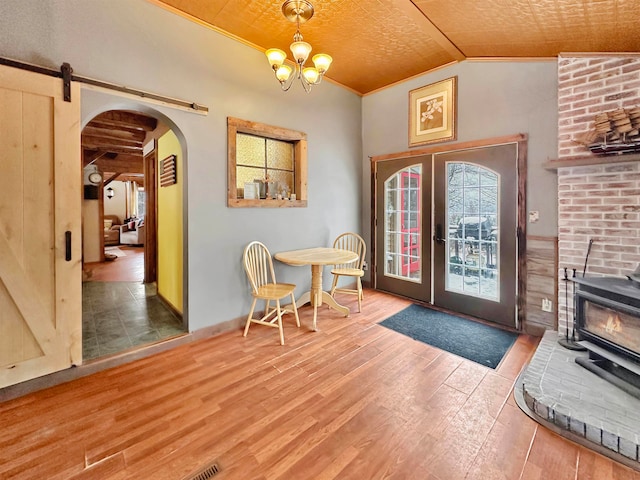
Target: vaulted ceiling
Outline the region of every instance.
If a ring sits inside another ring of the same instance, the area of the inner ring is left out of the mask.
[[[314,17],[300,27],[305,40],[312,44],[315,52],[329,53],[335,59],[326,77],[361,94],[365,94],[457,61],[481,58],[537,58],[554,57],[563,52],[640,52],[640,0],[477,0],[311,0],[315,11]],[[296,26],[281,14],[282,0],[149,0],[156,4],[243,40],[261,50],[276,47],[288,52]]]
[[[482,0],[325,0],[311,0],[315,12],[313,18],[301,25],[301,33],[317,52],[329,53],[335,59],[326,77],[360,94],[366,94],[449,64],[468,59],[524,59],[556,57],[559,53],[640,52],[640,0]],[[296,26],[283,17],[281,10],[283,0],[149,0],[155,4],[243,41],[261,50],[276,47],[288,52]],[[106,112],[93,119],[82,132],[84,165],[93,164],[105,173],[105,183],[117,179],[143,181],[142,146],[147,134],[157,127],[156,119],[132,112]],[[265,69],[269,67],[265,56]]]

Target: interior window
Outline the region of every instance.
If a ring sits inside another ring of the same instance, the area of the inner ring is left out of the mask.
[[[296,131],[228,117],[228,207],[292,207],[306,206],[307,198],[306,185],[307,181],[306,134]]]

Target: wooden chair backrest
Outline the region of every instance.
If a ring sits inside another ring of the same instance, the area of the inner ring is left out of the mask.
[[[353,268],[362,269],[364,263],[366,251],[366,245],[364,239],[356,233],[346,232],[337,237],[334,242],[333,247],[336,248],[347,250],[357,253],[359,257],[357,261],[347,264],[336,265],[337,268]]]
[[[261,286],[271,283],[276,283],[275,275],[271,256],[267,247],[259,241],[255,241],[248,244],[244,251],[243,258],[244,267],[251,285],[253,292],[256,293]]]

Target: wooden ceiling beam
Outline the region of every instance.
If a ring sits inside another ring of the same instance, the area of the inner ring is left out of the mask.
[[[122,173],[113,173],[109,178],[103,181],[103,187],[105,187],[118,178],[121,174]]]
[[[121,125],[127,127],[134,127],[139,128],[145,131],[152,131],[156,129],[158,123],[157,119],[139,113],[120,111],[109,111],[98,115],[92,121],[109,123],[115,125]]]
[[[98,142],[84,143],[83,141],[82,146],[83,148],[93,150],[101,150],[117,154],[121,154],[137,156],[142,156],[142,147],[133,147],[121,146],[109,145],[103,142]]]
[[[105,155],[107,155],[106,151],[95,150],[83,149],[83,168],[94,163],[95,162]]]
[[[105,138],[118,141],[121,140],[139,142],[143,142],[146,137],[146,131],[135,129],[126,130],[119,128],[118,129],[111,127],[99,127],[93,126],[92,121],[83,129],[82,134],[88,136]]]
[[[81,143],[86,148],[90,147],[110,151],[114,151],[109,149],[109,147],[132,148],[142,148],[142,142],[121,139],[117,139],[81,134]]]
[[[118,178],[119,181],[129,181],[136,182],[139,186],[144,186],[144,175],[142,174],[138,174],[134,175],[130,174],[126,174],[122,173]]]
[[[114,159],[108,159],[104,157],[97,160],[94,164],[103,172],[122,172],[127,174],[132,173],[144,174],[143,163],[143,159],[142,155],[119,155]]]
[[[106,121],[102,121],[95,119],[88,123],[86,127],[91,127],[108,130],[117,130],[120,132],[126,132],[135,135],[145,131],[144,129],[133,126],[128,126],[123,124],[112,122]]]

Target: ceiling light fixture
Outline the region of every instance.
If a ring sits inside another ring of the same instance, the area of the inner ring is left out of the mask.
[[[314,55],[312,59],[315,67],[305,67],[304,65],[312,49],[311,45],[303,40],[300,30],[300,24],[306,22],[314,15],[313,5],[308,0],[286,0],[282,6],[282,13],[287,20],[296,23],[297,29],[290,46],[295,62],[295,71],[284,63],[286,59],[286,53],[282,50],[275,48],[268,49],[265,53],[278,81],[284,91],[288,91],[296,78],[300,80],[304,89],[308,93],[314,85],[319,84],[332,62],[332,57],[322,53]]]

